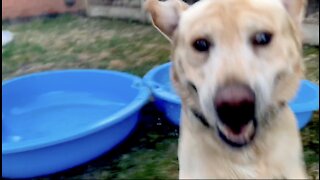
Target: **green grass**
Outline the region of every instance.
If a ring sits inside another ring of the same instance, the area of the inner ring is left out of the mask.
[[[14,32],[16,38],[13,42],[2,49],[2,80],[29,73],[55,69],[68,69],[87,68],[110,69],[129,72],[141,76],[156,65],[167,62],[170,52],[170,44],[149,25],[145,25],[132,22],[102,19],[92,19],[70,15],[66,15],[53,19],[39,19],[24,23],[14,24],[3,23],[1,28]],[[177,178],[178,174],[177,151],[177,142],[178,132],[177,128],[171,125],[151,106],[147,106],[144,112],[144,116],[132,137],[113,151],[93,161],[65,172],[43,178],[101,179],[126,179],[130,178],[169,179]],[[302,130],[302,137],[304,148],[304,155],[310,177],[319,177],[319,112],[317,112],[308,126]],[[306,46],[303,53],[306,58],[306,78],[319,84],[319,48]]]
[[[305,56],[317,54],[319,54],[319,47],[308,46],[304,46],[303,51],[304,49],[303,54]]]
[[[170,51],[169,43],[150,26],[129,22],[110,20],[84,18],[70,15],[66,15],[53,19],[40,19],[25,23],[15,24],[11,25],[6,23],[2,25],[2,29],[7,29],[15,33],[15,41],[3,49],[2,56],[4,60],[2,63],[2,79],[45,70],[50,69],[96,68],[103,69],[110,69],[126,71],[142,76],[152,67],[167,61]],[[36,63],[36,67],[30,68],[35,65]]]

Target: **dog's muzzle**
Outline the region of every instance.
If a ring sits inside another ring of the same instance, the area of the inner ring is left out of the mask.
[[[256,101],[255,94],[252,89],[248,86],[243,84],[232,84],[224,86],[218,88],[214,100],[214,107],[217,113],[218,117],[217,125],[218,133],[222,140],[226,143],[234,147],[242,147],[248,144],[253,140],[256,133],[257,122],[255,115],[255,103]]]

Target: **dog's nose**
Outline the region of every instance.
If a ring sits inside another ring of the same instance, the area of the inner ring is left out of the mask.
[[[231,84],[218,88],[216,95],[214,99],[214,105],[218,116],[221,122],[225,125],[236,134],[240,134],[244,126],[254,119],[255,115],[255,95],[252,89],[248,85],[240,84]]]

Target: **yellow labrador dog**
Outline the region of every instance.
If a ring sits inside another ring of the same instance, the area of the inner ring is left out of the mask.
[[[171,41],[173,65],[171,71],[171,78],[182,100],[181,127],[178,153],[180,170],[178,178],[185,179],[195,178],[200,179],[216,178],[221,179],[272,179],[299,179],[306,178],[305,166],[303,161],[302,146],[299,132],[294,115],[288,106],[288,101],[293,98],[298,88],[300,80],[303,76],[301,24],[304,16],[305,1],[301,0],[201,0],[190,7],[181,0],[169,0],[165,1],[147,0],[144,6],[151,15],[154,26],[166,37]]]

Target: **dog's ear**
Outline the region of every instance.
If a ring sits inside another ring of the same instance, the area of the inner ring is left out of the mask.
[[[281,0],[283,4],[287,10],[288,12],[294,20],[299,26],[303,21],[305,16],[305,12],[307,4],[307,0]]]
[[[172,36],[178,25],[181,13],[187,9],[188,8],[188,4],[187,4],[181,0],[169,0],[165,1],[153,0],[146,0],[144,6],[146,10],[150,13],[153,25],[167,38],[171,41]]]

